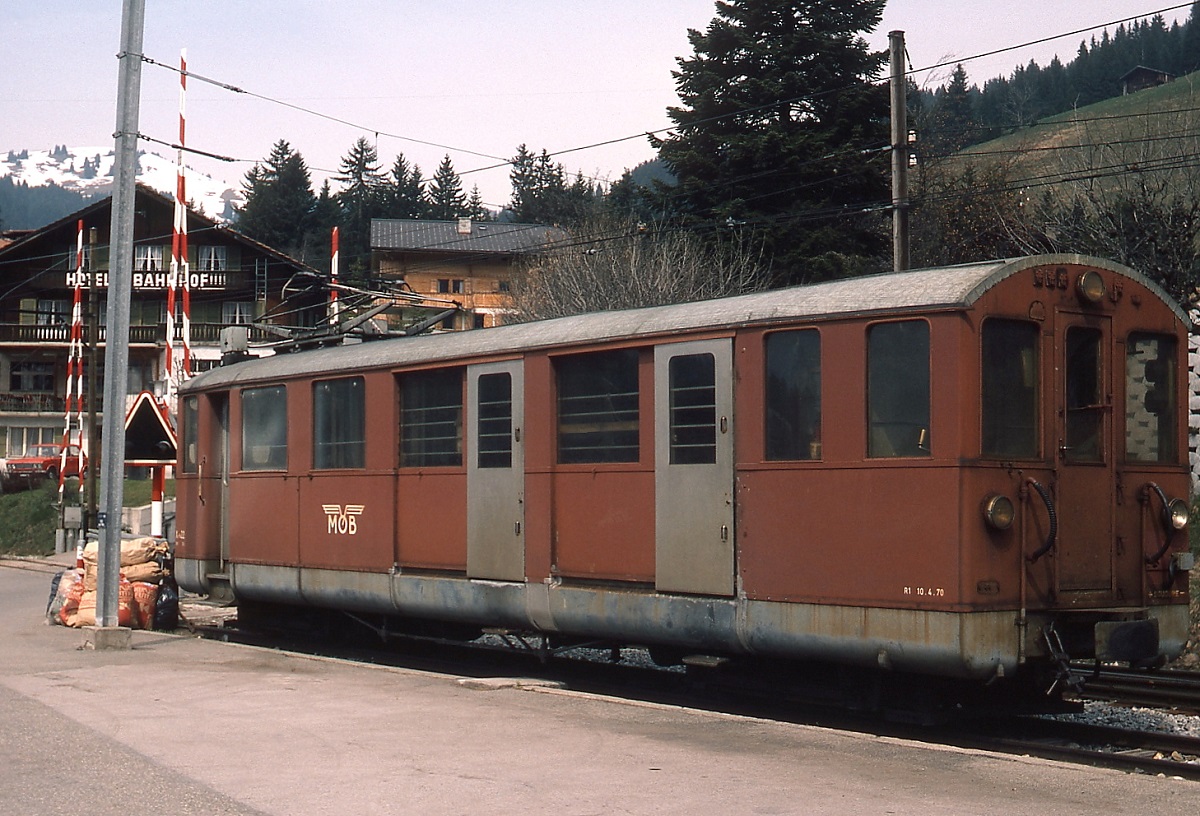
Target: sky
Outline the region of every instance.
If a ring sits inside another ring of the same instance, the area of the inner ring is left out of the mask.
[[[611,181],[654,154],[644,134],[668,127],[667,107],[678,103],[672,73],[678,57],[691,55],[687,29],[704,29],[715,14],[714,0],[510,0],[506,2],[418,0],[147,0],[143,54],[159,63],[177,68],[182,48],[188,55],[187,146],[236,160],[228,163],[191,155],[187,163],[234,186],[284,138],[309,164],[316,190],[361,135],[375,144],[385,171],[401,152],[430,178],[447,153],[467,192],[477,184],[486,203],[499,207],[509,201],[509,168],[501,164],[521,146],[553,153],[569,172]],[[113,144],[122,4],[119,0],[5,0],[0,27],[0,151]],[[1069,33],[1161,11],[1168,23],[1186,20],[1190,4],[1165,0],[1007,0],[1003,4],[958,0],[889,0],[880,27],[866,37],[873,48],[885,50],[890,30],[903,30],[912,69],[962,61],[973,84],[1003,74],[1033,59],[1044,65],[1056,54],[1068,63],[1082,41],[1100,32]],[[179,75],[166,67],[143,63],[139,132],[171,144],[178,134]],[[915,73],[917,83],[934,87],[948,80],[954,65]],[[1064,34],[1069,36],[979,59],[973,56]],[[171,147],[143,142],[144,149],[172,157]],[[239,94],[200,80],[200,76],[245,90]]]

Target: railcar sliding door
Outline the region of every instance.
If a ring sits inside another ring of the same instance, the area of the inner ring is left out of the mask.
[[[469,577],[500,580],[523,581],[525,576],[523,500],[524,496],[523,413],[523,369],[520,360],[468,367],[467,456],[467,573]]]
[[[665,345],[655,348],[655,505],[656,587],[658,591],[733,596],[735,587],[733,492],[732,361],[731,340],[722,339]]]
[[[1112,361],[1108,358],[1111,345],[1111,323],[1106,317],[1062,314],[1058,336],[1060,366],[1057,454],[1058,549],[1057,582],[1060,593],[1088,593],[1094,603],[1113,591],[1114,482]]]

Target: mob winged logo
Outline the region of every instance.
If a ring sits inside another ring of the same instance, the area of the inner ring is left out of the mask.
[[[365,506],[349,504],[344,507],[339,504],[323,504],[322,508],[327,517],[327,533],[339,535],[355,535],[357,531],[357,517],[364,513]]]

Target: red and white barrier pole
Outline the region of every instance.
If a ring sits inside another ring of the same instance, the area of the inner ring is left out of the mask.
[[[164,536],[164,506],[165,466],[156,466],[151,468],[152,478],[151,507],[151,535],[160,538]]]
[[[339,275],[339,228],[335,226],[332,230],[331,241],[331,278],[330,299],[328,311],[329,323],[334,326],[337,322],[339,314],[338,305],[338,294],[337,287]]]

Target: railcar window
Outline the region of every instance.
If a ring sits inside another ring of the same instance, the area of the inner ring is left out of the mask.
[[[511,375],[507,373],[482,374],[478,380],[478,396],[477,415],[478,445],[477,462],[479,468],[508,468],[512,466],[513,435],[512,428],[512,386]]]
[[[183,439],[182,473],[196,473],[198,469],[198,397],[193,396],[183,399],[182,423]]]
[[[639,391],[637,350],[626,350],[593,353],[561,359],[556,365],[558,394],[558,463],[565,463],[637,462],[639,458]]]
[[[1105,407],[1102,395],[1102,369],[1101,342],[1103,336],[1101,330],[1085,327],[1070,327],[1066,335],[1066,440],[1064,452],[1066,459],[1076,461],[1102,461],[1101,437]]]
[[[771,461],[817,459],[821,458],[821,383],[820,334],[815,329],[772,333],[766,337],[766,399],[765,403],[766,459]]]
[[[1126,347],[1126,459],[1133,461],[1160,462],[1173,462],[1177,460],[1177,421],[1176,340],[1171,336],[1136,333],[1130,335]]]
[[[457,466],[462,464],[463,381],[461,370],[452,369],[401,375],[401,440],[400,463],[402,467]]]
[[[280,386],[246,389],[241,392],[242,408],[242,470],[285,470],[287,466],[287,401],[286,386]]]
[[[365,387],[363,377],[317,381],[313,387],[313,469],[365,468]]]
[[[711,464],[716,462],[716,403],[715,360],[713,355],[705,353],[672,357],[669,362],[670,435],[669,446],[671,464]]]
[[[928,324],[921,320],[872,325],[868,335],[868,454],[872,457],[905,457],[930,455],[930,348]]]
[[[982,380],[981,385],[982,455],[995,457],[1034,458],[1038,455],[1039,330],[1036,324],[1013,320],[989,319],[982,326]]]

